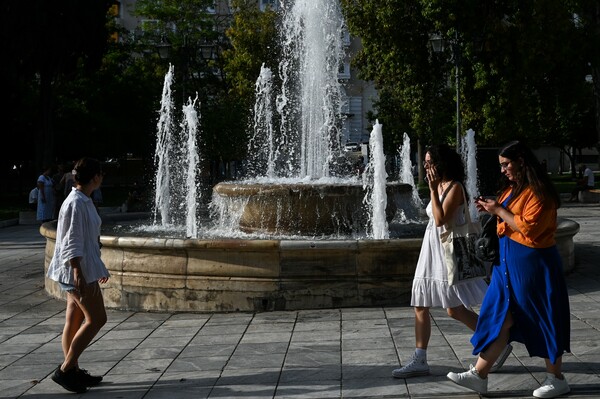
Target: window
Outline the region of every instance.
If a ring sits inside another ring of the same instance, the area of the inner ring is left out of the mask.
[[[270,9],[275,10],[277,9],[277,1],[275,0],[260,0],[260,3],[259,3],[261,11],[264,11],[268,8],[266,7],[270,7]]]
[[[346,61],[342,63],[341,62],[338,71],[338,78],[341,79],[350,79],[351,75],[350,74],[350,62]]]

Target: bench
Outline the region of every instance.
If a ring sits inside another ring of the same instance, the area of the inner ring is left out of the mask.
[[[592,190],[588,190],[580,191],[578,194],[578,201],[581,203],[599,203],[600,201],[600,189],[590,189]]]

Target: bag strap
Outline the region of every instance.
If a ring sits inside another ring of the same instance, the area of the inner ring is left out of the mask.
[[[463,204],[463,212],[465,216],[465,221],[468,225],[472,223],[470,215],[470,213],[465,190],[464,185],[460,182],[453,181],[449,186],[444,192],[442,195],[442,198],[441,203],[442,203],[451,187],[456,183],[460,185],[463,196],[464,203]],[[451,224],[447,224],[448,227],[454,226],[454,222],[453,220]]]
[[[442,194],[441,201],[440,199],[440,204],[442,204],[447,195],[449,191],[453,186],[456,182],[457,181],[452,181],[448,187],[446,188]]]

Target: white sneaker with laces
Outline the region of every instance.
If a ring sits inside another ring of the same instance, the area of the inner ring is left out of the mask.
[[[493,373],[498,371],[503,365],[511,353],[513,349],[513,348],[511,344],[507,344],[490,370],[489,373]]]
[[[546,373],[546,378],[539,388],[533,392],[533,396],[537,398],[553,398],[570,392],[570,388],[565,377],[562,379],[557,378],[554,374]]]
[[[470,370],[460,373],[449,372],[447,375],[447,378],[459,385],[470,389],[480,393],[487,393],[488,379],[486,378],[484,379],[480,377],[477,371],[473,365],[470,365]]]
[[[392,373],[394,378],[407,378],[411,377],[429,375],[429,366],[424,358],[418,358],[414,353],[409,362],[404,366],[398,369],[394,369]]]

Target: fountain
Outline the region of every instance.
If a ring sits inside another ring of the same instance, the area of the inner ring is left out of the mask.
[[[215,213],[219,215],[240,214],[239,222],[233,221],[243,232],[276,235],[310,237],[326,235],[384,238],[388,236],[386,222],[371,217],[372,208],[364,206],[363,201],[366,189],[356,177],[350,177],[344,171],[348,160],[344,157],[341,146],[342,108],[342,89],[338,78],[339,66],[343,61],[342,31],[343,21],[338,2],[329,0],[282,2],[283,16],[281,38],[285,57],[278,68],[281,85],[276,92],[273,88],[273,72],[263,66],[256,84],[256,100],[254,119],[254,133],[249,146],[251,180],[220,183],[214,187],[213,206],[219,208]],[[372,193],[378,196],[374,209],[388,218],[392,217],[410,192],[410,186],[398,182],[381,186]],[[395,197],[380,210],[379,206],[387,196]],[[378,182],[382,165],[373,171]],[[276,113],[279,124],[275,127],[274,117]],[[382,147],[378,157],[383,157]]]
[[[412,194],[410,204],[410,206],[405,205],[398,214],[397,217],[401,223],[406,223],[412,221],[419,221],[420,213],[423,207],[423,202],[419,195],[417,186],[415,183],[413,172],[413,165],[411,159],[411,143],[409,135],[405,133],[403,135],[403,143],[398,152],[400,161],[399,164],[399,180],[403,183],[407,184],[412,187]]]
[[[390,305],[408,302],[413,273],[420,250],[423,224],[411,233],[394,221],[399,209],[413,201],[413,187],[406,182],[387,183],[382,146],[382,126],[376,122],[371,135],[370,164],[362,178],[344,173],[347,165],[341,149],[342,93],[337,74],[343,52],[341,42],[343,22],[337,0],[293,0],[282,2],[283,19],[281,39],[284,57],[278,71],[281,86],[276,94],[273,88],[273,72],[263,67],[257,80],[254,131],[248,148],[253,156],[246,180],[220,183],[213,190],[211,221],[195,221],[198,200],[194,173],[200,158],[192,144],[196,139],[198,120],[196,100],[184,106],[184,129],[174,132],[170,127],[174,122],[170,97],[171,73],[166,76],[158,128],[156,164],[157,174],[154,222],[167,229],[186,224],[184,238],[120,235],[102,235],[102,257],[112,276],[103,291],[106,305],[113,308],[173,311],[247,311]],[[46,268],[52,256],[56,234],[56,222],[43,224],[40,231],[47,237]],[[55,283],[46,278],[46,291],[55,296],[63,295]],[[181,150],[171,143],[188,143]]]
[[[466,170],[466,176],[465,187],[467,192],[472,196],[479,195],[478,187],[477,170],[476,158],[477,148],[475,140],[475,133],[472,129],[468,129],[466,133],[462,138],[461,145],[461,154]],[[469,202],[469,209],[472,220],[478,220],[479,216],[474,202]]]

